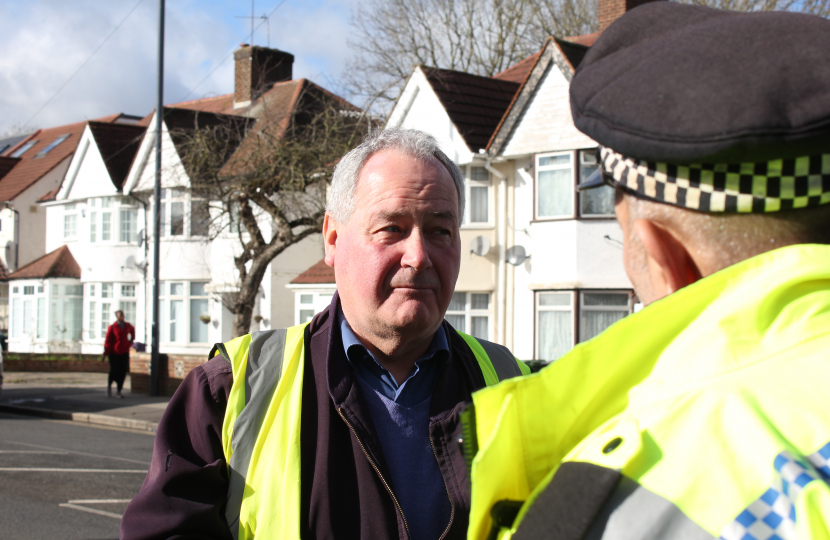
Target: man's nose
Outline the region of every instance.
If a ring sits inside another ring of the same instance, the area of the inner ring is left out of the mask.
[[[417,271],[425,270],[431,266],[431,261],[428,253],[426,241],[423,234],[419,229],[414,229],[404,241],[403,250],[403,255],[401,261],[403,266],[412,268]]]

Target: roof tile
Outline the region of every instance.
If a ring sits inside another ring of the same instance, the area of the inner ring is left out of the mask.
[[[323,259],[302,273],[290,282],[293,284],[335,284],[335,276],[334,269],[326,264],[324,259]]]
[[[76,278],[80,279],[81,275],[81,269],[69,250],[68,246],[65,245],[33,261],[9,275],[8,280],[21,279],[38,279],[62,277]]]
[[[474,75],[456,71],[425,67],[421,67],[423,71],[453,123],[461,134],[471,151],[475,152],[485,147],[520,86],[518,82]]]

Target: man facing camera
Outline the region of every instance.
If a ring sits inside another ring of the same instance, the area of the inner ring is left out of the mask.
[[[232,538],[236,539],[337,538],[434,540],[465,537],[470,503],[469,484],[463,456],[457,444],[460,413],[474,390],[528,371],[503,347],[457,332],[444,319],[458,275],[460,263],[459,225],[463,214],[463,176],[428,134],[395,129],[373,134],[341,160],[334,174],[323,228],[326,262],[334,268],[338,291],[328,309],[316,315],[311,323],[286,329],[254,333],[217,346],[213,359],[191,372],[170,402],[157,434],[152,464],[142,488],[122,520],[122,539],[157,538]]]
[[[830,46],[830,21],[813,16],[777,12],[742,14],[660,1],[635,8],[611,25],[588,51],[570,86],[574,125],[599,143],[600,171],[580,189],[609,184],[616,188],[616,213],[624,234],[624,267],[646,309],[617,323],[537,375],[475,393],[471,525],[469,538],[762,539],[828,538],[830,531],[830,415],[826,377],[830,347]]]

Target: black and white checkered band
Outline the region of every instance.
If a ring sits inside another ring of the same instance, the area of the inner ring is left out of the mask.
[[[826,204],[830,203],[830,154],[808,156],[791,159],[780,159],[762,163],[677,165],[668,163],[650,162],[628,158],[605,147],[600,147],[600,157],[604,171],[623,187],[651,199],[703,212],[728,212],[751,213],[771,212]]]

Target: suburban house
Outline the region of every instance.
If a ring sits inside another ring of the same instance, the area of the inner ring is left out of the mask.
[[[37,202],[40,198],[56,189],[62,181],[88,122],[79,122],[73,124],[38,130],[7,145],[0,154],[0,263],[6,271],[13,272],[47,253],[46,238],[46,214]],[[101,124],[124,125],[135,125],[141,118],[122,114],[118,114],[97,120]],[[4,301],[8,296],[7,282],[0,283],[0,329],[7,329],[5,311],[8,304]]]
[[[568,87],[574,71],[600,33],[563,39],[549,37],[539,51],[491,78],[420,66],[414,68],[385,125],[422,129],[436,136],[444,152],[466,172],[467,209],[462,228],[462,246],[466,247],[455,295],[446,319],[460,329],[508,346],[519,359],[556,360],[578,343],[589,339],[634,310],[638,302],[622,266],[622,233],[614,218],[613,191],[609,188],[578,194],[574,187],[596,169],[596,143],[576,130],[571,119]],[[623,13],[641,4],[642,0],[599,0],[598,12],[600,32]],[[299,298],[310,285],[297,283],[292,285]],[[488,332],[481,331],[486,316]]]
[[[204,127],[233,126],[243,136],[231,150],[241,148],[246,136],[264,129],[277,129],[306,110],[307,100],[322,98],[346,103],[310,81],[292,78],[293,55],[272,49],[245,46],[236,53],[235,93],[174,104],[162,109],[161,158],[161,200],[154,201],[156,150],[155,111],[133,126],[110,127],[91,121],[80,134],[80,150],[74,154],[58,187],[40,199],[48,220],[46,247],[51,256],[62,250],[76,262],[80,275],[60,276],[63,287],[72,285],[80,310],[69,309],[67,316],[78,322],[61,342],[48,332],[26,340],[17,334],[37,328],[37,307],[20,317],[31,321],[10,339],[10,351],[70,350],[87,353],[101,353],[105,328],[114,320],[113,312],[120,308],[136,329],[136,340],[149,345],[152,333],[153,213],[157,203],[162,217],[160,240],[160,351],[165,354],[203,359],[214,343],[231,339],[234,319],[222,299],[238,287],[233,256],[242,249],[237,234],[231,232],[233,216],[222,213],[221,206],[191,189],[193,172],[183,156],[189,135]],[[254,309],[251,331],[294,324],[294,299],[286,284],[324,255],[319,233],[288,248],[270,263]],[[272,233],[271,226],[264,214],[257,217],[265,237]],[[44,316],[61,328],[70,326],[51,312]],[[31,272],[10,278],[17,279],[31,278]],[[44,285],[42,293],[47,296],[52,290]],[[16,287],[21,296],[27,284]],[[42,262],[37,272],[44,273]]]

